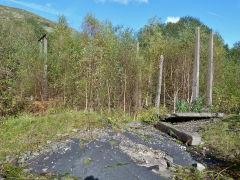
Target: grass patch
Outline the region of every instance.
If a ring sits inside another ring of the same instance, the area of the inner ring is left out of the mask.
[[[221,121],[219,121],[212,125],[206,128],[202,131],[200,133],[203,139],[203,141],[207,143],[210,147],[211,151],[213,151],[216,156],[221,157],[228,158],[229,155],[234,155],[239,161],[240,155],[240,116],[228,116],[228,117],[224,119]]]
[[[57,140],[62,139],[55,134],[67,133],[71,134],[73,128],[82,129],[91,129],[97,127],[102,128],[105,125],[99,122],[100,115],[95,113],[89,113],[73,111],[67,111],[69,112],[58,113],[60,114],[36,116],[26,115],[20,117],[14,118],[13,117],[3,121],[0,124],[0,161],[3,161],[7,155],[19,154],[28,151],[32,151],[38,147],[38,145],[45,145],[47,140]]]
[[[176,169],[178,170],[173,171],[174,175],[175,175],[174,179],[177,180],[184,180],[182,179],[191,180],[203,180],[207,179],[212,180],[232,180],[234,179],[228,176],[230,175],[226,174],[225,173],[225,172],[220,169],[217,168],[213,169],[207,169],[203,171],[200,171],[198,170],[194,167],[183,167],[181,168]]]
[[[128,163],[118,163],[114,166],[104,166],[104,168],[115,168],[119,167],[130,164]]]
[[[93,161],[91,158],[86,158],[83,163],[85,165],[86,165]]]
[[[109,144],[112,146],[114,146],[118,144],[118,143],[114,141],[110,141]]]

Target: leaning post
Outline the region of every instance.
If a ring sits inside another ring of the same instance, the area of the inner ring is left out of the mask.
[[[195,51],[195,56],[194,61],[193,74],[192,91],[192,100],[193,100],[197,98],[198,98],[199,94],[199,74],[200,58],[200,27],[197,27],[196,30],[196,34]]]
[[[209,50],[209,57],[208,72],[208,76],[207,91],[207,96],[206,94],[207,99],[207,103],[206,105],[211,108],[212,106],[212,94],[213,78],[213,45],[214,45],[213,41],[214,35],[212,31],[210,35]]]

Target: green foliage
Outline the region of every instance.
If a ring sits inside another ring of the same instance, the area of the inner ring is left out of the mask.
[[[22,169],[19,167],[14,166],[11,164],[5,164],[4,166],[3,164],[2,172],[4,175],[10,179],[19,178],[19,177],[21,178],[22,173]]]
[[[180,101],[178,98],[176,105],[176,111],[178,112],[185,113],[183,112],[188,112],[188,105],[185,101],[184,99],[180,99]]]
[[[137,119],[136,117],[137,121],[149,122],[147,123],[155,124],[159,119],[158,120],[158,116],[159,115],[162,115],[166,113],[167,111],[167,109],[163,107],[164,108],[161,108],[157,111],[156,109],[157,108],[153,108],[146,110],[144,109],[138,112],[137,115]],[[159,113],[158,114],[158,115],[157,115],[157,112]]]
[[[198,98],[194,99],[191,107],[191,112],[199,112],[199,114],[202,110],[203,106],[203,97],[199,96]]]
[[[177,112],[186,112],[187,105],[182,99],[190,99],[191,83],[189,79],[192,75],[192,60],[194,56],[195,36],[195,28],[201,26],[201,55],[200,92],[205,93],[209,42],[210,29],[199,20],[192,17],[182,17],[178,23],[163,24],[160,17],[154,17],[137,33],[131,29],[120,26],[115,26],[108,21],[100,21],[90,13],[83,19],[81,31],[73,33],[72,29],[68,27],[67,19],[63,16],[59,16],[59,20],[57,24],[32,14],[1,6],[1,12],[9,11],[9,17],[10,21],[1,19],[0,24],[0,94],[0,116],[15,115],[25,110],[30,99],[37,101],[43,100],[43,81],[44,58],[39,51],[38,38],[47,32],[48,36],[48,93],[50,101],[58,99],[60,108],[66,108],[101,112],[106,110],[110,112],[120,110],[124,113],[109,121],[121,121],[129,122],[132,118],[129,114],[138,112],[137,119],[151,122],[156,120],[153,109],[153,103],[158,80],[159,56],[164,55],[163,81],[165,90],[164,104],[169,110],[173,109],[172,102],[174,95],[178,92]],[[225,45],[220,35],[216,33],[214,37],[214,72],[213,107],[214,111],[233,112],[239,111],[240,103],[240,82],[239,78],[240,66],[238,62],[239,42],[230,51]],[[202,100],[194,100],[192,111],[201,111]],[[50,114],[59,112],[56,107],[49,109]],[[13,17],[16,13],[20,15],[24,14],[22,19]],[[136,42],[140,43],[139,53],[136,52]],[[137,107],[136,101],[142,103],[142,107]],[[151,110],[141,111],[144,106]]]

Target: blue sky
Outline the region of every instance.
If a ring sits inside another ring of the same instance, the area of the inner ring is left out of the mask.
[[[155,16],[161,17],[163,23],[167,21],[173,22],[177,21],[179,17],[188,16],[192,16],[200,19],[205,24],[215,31],[220,33],[226,43],[227,43],[231,48],[236,41],[240,41],[240,0],[0,0],[0,4],[24,9],[54,21],[57,21],[58,15],[66,15],[69,25],[74,28],[79,30],[83,19],[86,14],[90,12],[94,14],[99,20],[109,19],[114,25],[122,25],[133,28],[136,31],[145,25],[149,19]]]

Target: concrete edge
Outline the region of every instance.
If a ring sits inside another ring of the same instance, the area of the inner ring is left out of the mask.
[[[191,132],[185,132],[179,129],[178,129],[170,124],[169,124],[165,122],[159,121],[155,126],[156,128],[165,133],[178,139],[187,144],[195,146],[200,144],[201,142],[201,137],[199,135],[190,133]]]
[[[158,117],[161,119],[176,118],[194,118],[192,119],[197,118],[222,118],[224,117],[224,113],[198,113],[189,112],[185,113],[179,113],[165,114],[161,116]]]

